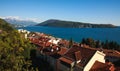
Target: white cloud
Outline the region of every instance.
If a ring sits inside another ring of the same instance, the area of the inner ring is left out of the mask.
[[[37,18],[22,18],[18,16],[0,16],[0,18],[5,19],[11,19],[20,20],[27,21],[31,21],[39,23],[41,22],[41,20]]]
[[[41,20],[37,18],[27,18],[24,20],[33,21],[39,23],[41,22]]]
[[[15,19],[20,20],[19,16],[0,16],[0,18],[5,19],[10,19],[8,18],[12,19]]]

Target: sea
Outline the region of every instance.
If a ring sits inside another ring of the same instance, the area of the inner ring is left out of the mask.
[[[26,27],[18,28],[19,29],[23,29],[33,32],[39,32],[51,35],[55,37],[64,39],[69,40],[72,38],[75,42],[82,42],[80,41],[84,38],[93,38],[95,40],[99,40],[103,42],[107,40],[110,41],[114,41],[120,44],[120,27],[116,28],[65,28],[51,27],[37,26],[30,26]]]

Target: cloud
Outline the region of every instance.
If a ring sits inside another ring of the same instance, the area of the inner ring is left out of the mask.
[[[0,18],[5,19],[10,19],[8,18],[12,19],[15,19],[20,20],[20,17],[18,16],[0,16]]]
[[[18,16],[0,16],[0,18],[5,19],[12,19],[24,21],[31,21],[39,23],[42,21],[38,18],[22,18]]]
[[[41,20],[37,18],[26,18],[26,20],[31,21],[33,21],[39,23],[41,22]]]

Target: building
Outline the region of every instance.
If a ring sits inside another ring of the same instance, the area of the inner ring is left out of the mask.
[[[115,68],[113,64],[111,62],[110,64],[105,62],[107,60],[111,61],[115,62],[113,61],[118,61],[120,56],[119,57],[120,53],[119,52],[114,50],[110,50],[98,48],[92,48],[86,45],[79,45],[74,43],[74,45],[70,48],[69,49],[67,48],[69,44],[69,42],[65,40],[58,39],[54,39],[56,38],[50,36],[49,38],[49,36],[42,33],[36,33],[38,34],[34,34],[36,35],[29,38],[32,43],[38,46],[37,49],[37,57],[43,58],[42,59],[50,64],[54,71],[100,71],[98,70],[107,71],[115,71]],[[119,69],[118,67],[117,69]]]
[[[60,41],[62,39],[51,38],[53,39],[51,39],[47,42],[50,42],[57,45]]]
[[[107,63],[102,63],[98,61],[96,61],[91,68],[90,71],[115,71],[116,70],[113,64],[109,62],[108,63],[106,62]]]
[[[26,38],[27,40],[29,33],[30,35],[30,31],[29,31],[22,29],[18,29],[18,32],[22,34],[23,34],[24,38]]]
[[[105,59],[111,61],[109,62],[113,62],[113,63],[120,60],[120,52],[119,52],[115,50],[102,49],[104,50],[102,51],[106,54]]]
[[[96,61],[98,61],[104,63],[105,63],[105,58],[104,60],[105,54],[104,53],[99,51],[86,48],[85,48],[78,46],[74,46],[68,50],[63,56],[59,58],[60,62],[59,63],[59,69],[57,70],[62,71],[89,71]]]
[[[120,60],[120,52],[116,50],[105,49],[101,48],[92,48],[86,45],[82,45],[82,47],[94,50],[97,50],[104,53],[105,55],[106,53],[105,60],[109,60],[109,61],[114,63],[115,62]]]

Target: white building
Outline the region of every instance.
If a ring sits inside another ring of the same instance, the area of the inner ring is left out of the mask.
[[[31,32],[23,29],[18,29],[18,32],[24,34],[24,37],[27,38],[28,38],[28,36],[30,33]]]
[[[52,38],[52,39],[47,42],[49,42],[57,45],[58,43],[58,41],[59,43],[61,39]]]

